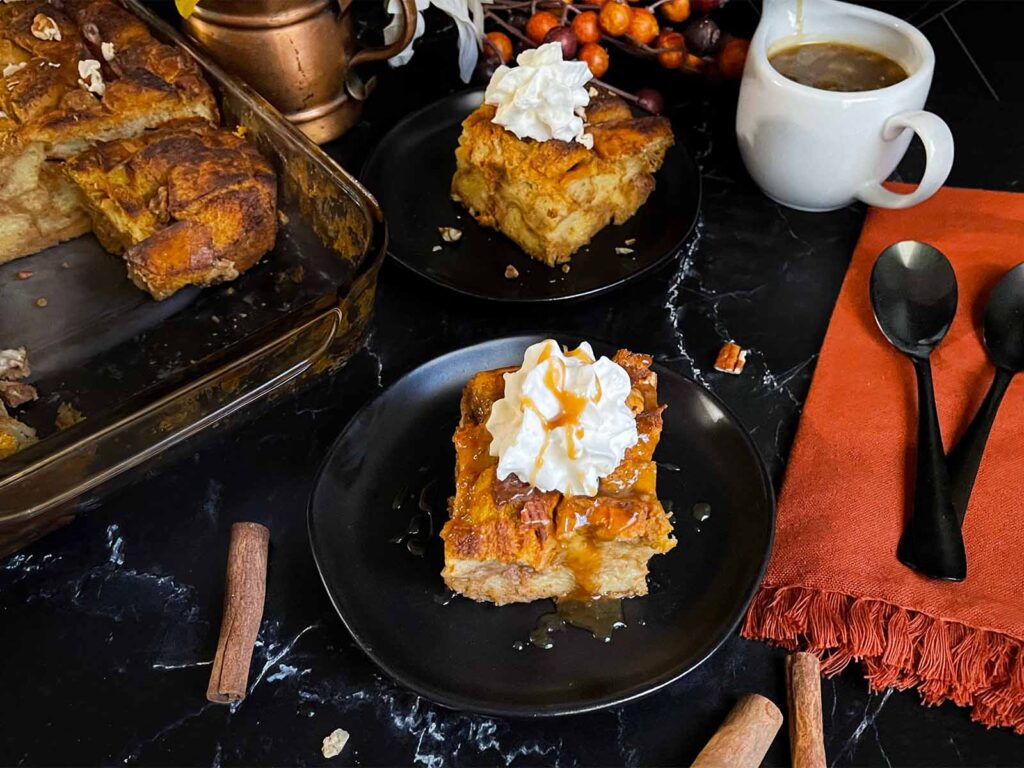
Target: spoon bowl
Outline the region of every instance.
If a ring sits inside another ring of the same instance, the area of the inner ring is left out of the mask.
[[[1016,372],[1024,371],[1024,262],[1009,271],[994,288],[987,303],[984,325],[984,341],[990,357],[997,366]]]
[[[875,319],[883,333],[897,349],[915,358],[926,357],[945,336],[953,320],[958,300],[957,284],[953,269],[945,255],[931,245],[916,241],[901,241],[887,247],[878,258],[872,270],[870,288]]]

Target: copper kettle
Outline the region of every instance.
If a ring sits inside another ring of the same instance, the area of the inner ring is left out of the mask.
[[[273,104],[285,117],[318,143],[339,137],[357,121],[368,91],[352,68],[361,63],[389,58],[404,49],[413,38],[416,22],[415,0],[402,0],[404,14],[402,34],[392,45],[357,50],[350,8],[352,0],[202,0],[190,17],[184,21],[185,30],[225,69],[245,80]]]

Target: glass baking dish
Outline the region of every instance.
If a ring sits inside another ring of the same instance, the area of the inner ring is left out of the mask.
[[[379,268],[386,248],[387,231],[378,204],[364,188],[250,88],[230,76],[136,0],[120,2],[147,23],[158,40],[180,47],[200,64],[220,103],[223,126],[244,126],[245,134],[275,166],[279,181],[279,227],[275,247],[260,263],[231,283],[205,289],[188,288],[159,303],[127,281],[122,260],[105,252],[91,234],[0,266],[0,348],[26,347],[39,400],[11,413],[36,429],[40,442],[0,462],[0,557],[70,519],[79,503],[101,496],[114,478],[202,430],[297,381],[341,366],[359,347],[371,313]],[[62,431],[54,425],[58,409],[67,402],[86,418]],[[17,279],[23,270],[33,273],[28,279]]]

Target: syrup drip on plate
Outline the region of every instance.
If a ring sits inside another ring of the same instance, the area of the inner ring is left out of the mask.
[[[553,633],[563,631],[568,625],[589,631],[594,638],[606,643],[611,641],[614,630],[627,627],[623,619],[621,599],[601,598],[603,599],[565,599],[556,601],[556,612],[541,614],[536,625],[529,635],[529,643],[534,646],[546,650],[554,647]],[[518,640],[512,647],[517,650],[522,650],[526,645]]]
[[[453,590],[445,588],[442,592],[435,594],[433,598],[435,603],[442,606],[446,606],[450,604],[457,595]]]
[[[424,555],[428,544],[434,534],[433,509],[428,500],[428,493],[434,481],[430,481],[421,489],[417,504],[417,511],[410,519],[404,532],[393,538],[389,539],[390,543],[404,544],[409,553],[419,557]],[[401,509],[407,497],[406,491],[401,491],[391,506],[395,510]]]

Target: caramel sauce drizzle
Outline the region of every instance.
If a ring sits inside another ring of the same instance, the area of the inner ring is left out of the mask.
[[[601,564],[601,556],[596,545],[598,541],[611,541],[638,522],[638,513],[627,506],[594,499],[588,504],[580,500],[555,519],[556,535],[561,542],[565,565],[573,572],[578,587],[564,602],[566,606],[575,606],[575,612],[588,615],[597,605],[614,604],[615,622],[601,632],[602,639],[609,637],[613,626],[621,626],[622,616],[617,607],[617,601],[595,601],[593,596],[599,588],[594,577]],[[548,450],[552,431],[565,426],[567,455],[572,460],[580,457],[580,442],[585,432],[579,423],[588,402],[599,402],[603,394],[600,380],[594,377],[595,391],[592,397],[565,390],[566,371],[564,361],[553,357],[550,345],[538,355],[538,366],[551,359],[551,363],[544,375],[544,387],[558,400],[559,413],[549,420],[530,397],[521,396],[522,408],[533,412],[545,426],[544,441],[528,480],[530,485],[536,484],[537,477],[544,465],[544,457]],[[594,357],[579,347],[563,354],[593,365]],[[588,624],[566,618],[567,622],[592,629]],[[572,495],[565,494],[566,501]]]
[[[574,509],[567,514],[559,515],[558,526],[560,537],[565,538],[571,535],[578,529],[592,527],[594,535],[598,538],[611,540],[630,527],[638,522],[638,514],[637,510],[606,502],[602,505],[595,504],[579,509]]]
[[[521,400],[523,407],[532,411],[545,425],[545,438],[534,464],[529,480],[530,485],[535,484],[538,475],[543,466],[544,456],[549,445],[552,431],[561,427],[566,427],[568,457],[573,460],[579,457],[578,440],[583,438],[583,428],[577,424],[588,402],[600,402],[602,393],[599,379],[595,376],[597,390],[593,398],[565,390],[566,368],[563,361],[551,358],[552,349],[548,345],[538,357],[537,364],[552,361],[544,377],[544,385],[548,392],[558,400],[560,408],[559,414],[550,419],[546,418],[531,398],[522,395]],[[588,364],[593,364],[596,360],[581,347],[563,353],[567,356],[580,360]]]

